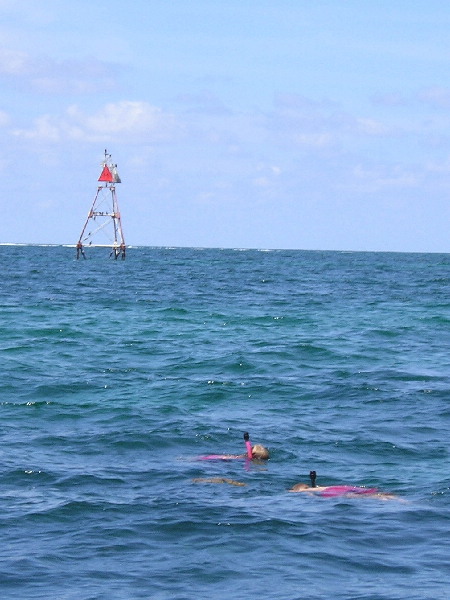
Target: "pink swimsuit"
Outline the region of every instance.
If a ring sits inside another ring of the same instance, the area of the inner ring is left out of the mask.
[[[341,485],[336,486],[330,486],[318,493],[321,497],[337,497],[342,496],[348,494],[374,494],[378,492],[377,488],[364,488],[355,486]]]

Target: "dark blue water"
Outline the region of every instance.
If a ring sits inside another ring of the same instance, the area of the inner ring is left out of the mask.
[[[74,248],[1,246],[0,277],[1,435],[0,598],[5,599],[133,600],[235,599],[446,600],[450,597],[450,474],[450,255],[131,248],[125,261],[110,260],[106,250],[92,249],[86,261],[76,261]],[[321,498],[286,492],[293,484],[307,480],[311,468],[318,472],[318,483],[375,486],[401,497],[387,502],[376,498]],[[243,431],[271,449],[268,464],[195,460],[200,454],[244,452]],[[247,485],[195,482],[198,478],[227,478]]]

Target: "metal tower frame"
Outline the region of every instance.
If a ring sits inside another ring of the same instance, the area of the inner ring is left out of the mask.
[[[110,247],[111,251],[110,255],[116,259],[120,256],[124,261],[126,253],[126,246],[122,228],[121,217],[118,205],[115,184],[121,182],[120,178],[117,171],[117,165],[111,162],[111,156],[105,148],[105,157],[102,163],[102,171],[98,180],[99,182],[103,182],[103,185],[99,185],[95,197],[80,235],[77,245],[77,260],[81,257],[86,258],[84,249],[87,245],[89,248],[96,247]],[[99,243],[93,240],[100,232],[104,235],[105,243]],[[91,225],[93,229],[88,228]]]

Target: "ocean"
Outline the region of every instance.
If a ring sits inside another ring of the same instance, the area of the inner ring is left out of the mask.
[[[0,596],[3,600],[243,600],[447,600],[450,596],[450,255],[308,251],[130,247],[125,261],[110,259],[106,249],[87,249],[87,260],[76,260],[76,249],[62,246],[0,246],[1,301],[0,306],[1,511]],[[397,496],[388,500],[377,497],[325,497],[286,491],[297,482],[308,482],[311,469],[317,472],[317,485],[346,484],[376,488]],[[248,430],[252,443],[262,443],[270,449],[270,461],[200,460],[205,454],[245,454],[243,434]]]

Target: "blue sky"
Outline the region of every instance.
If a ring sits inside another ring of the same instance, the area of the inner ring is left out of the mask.
[[[123,181],[117,188],[126,242],[130,245],[441,252],[450,252],[450,4],[441,0],[377,0],[196,0],[70,1],[59,0],[0,0],[0,153],[1,195],[0,243],[76,243],[95,194],[105,147],[112,155]]]

